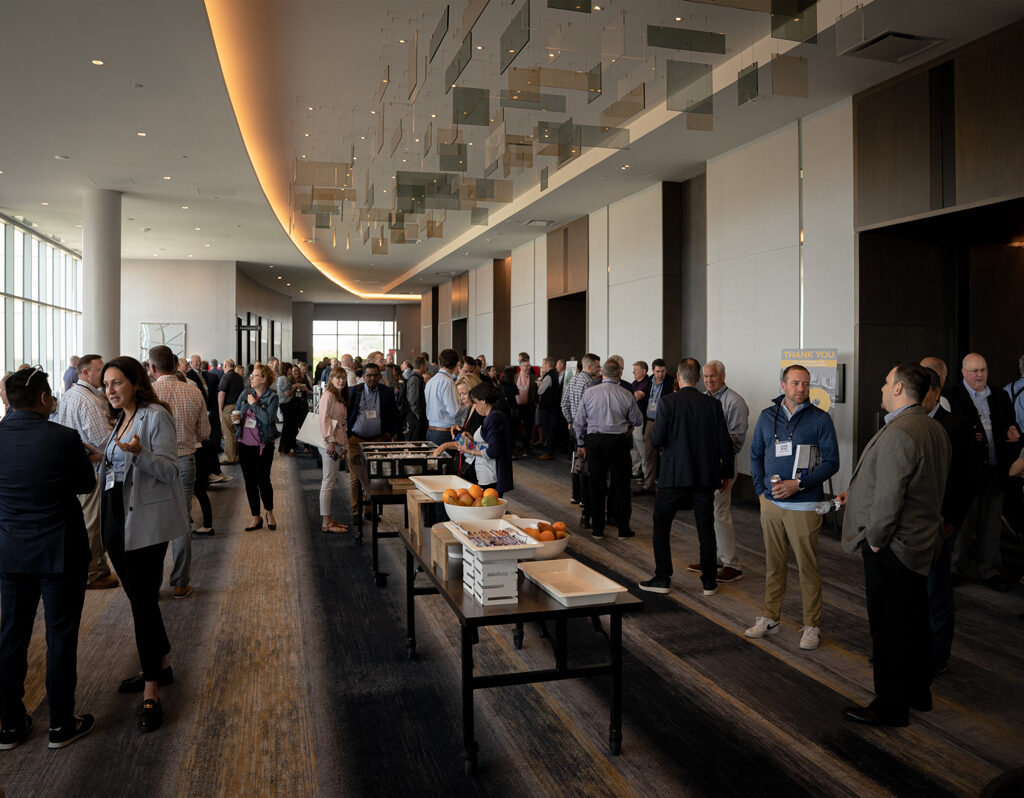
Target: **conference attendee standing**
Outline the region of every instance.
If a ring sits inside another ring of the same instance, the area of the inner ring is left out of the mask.
[[[220,464],[234,464],[239,462],[239,456],[236,444],[235,429],[232,417],[239,396],[245,387],[244,378],[236,372],[234,360],[226,359],[224,363],[224,373],[218,386],[218,405],[224,441],[224,457],[220,459]]]
[[[166,658],[171,649],[159,607],[159,593],[168,541],[180,536],[188,524],[179,472],[175,424],[168,406],[157,397],[142,365],[132,357],[119,357],[105,363],[101,380],[116,418],[114,428],[104,447],[98,478],[104,492],[101,513],[101,524],[105,546],[131,604],[141,674],[121,682],[120,693],[144,693],[138,724],[143,732],[155,731],[162,725],[163,709],[159,699],[159,686],[173,684],[173,673]]]
[[[550,357],[545,357],[542,362],[543,371],[541,380],[537,389],[538,395],[538,407],[537,411],[538,421],[545,444],[545,452],[536,459],[545,461],[553,459],[555,450],[555,417],[558,412],[561,399],[561,388],[559,378],[554,359]]]
[[[454,446],[472,461],[476,476],[476,483],[483,489],[494,488],[501,497],[514,487],[512,457],[512,435],[506,414],[495,412],[495,406],[499,400],[499,394],[496,388],[488,382],[479,382],[468,392],[474,414],[483,419],[472,434],[473,446],[460,442]]]
[[[346,398],[348,392],[346,370],[340,366],[336,366],[329,372],[327,385],[322,395],[317,409],[319,429],[324,444],[320,447],[323,473],[319,499],[322,522],[322,532],[337,533],[348,532],[348,527],[333,520],[331,516],[331,502],[337,478],[341,458],[345,456],[347,445],[347,419],[348,413]]]
[[[649,391],[643,407],[644,425],[642,469],[643,477],[643,488],[636,493],[640,495],[652,495],[655,491],[658,473],[659,459],[659,450],[650,442],[659,403],[662,397],[672,393],[675,388],[675,378],[669,378],[667,374],[667,363],[661,358],[655,358],[651,364],[652,371]]]
[[[726,374],[724,363],[712,359],[704,367],[702,374],[705,391],[721,403],[732,442],[734,456],[738,455],[744,444],[749,424],[749,409],[742,396],[725,384]],[[739,554],[736,548],[731,508],[731,497],[732,481],[716,492],[714,506],[716,543],[720,570],[717,575],[717,581],[727,583],[740,579],[743,575]],[[688,566],[690,571],[701,572],[700,563]]]
[[[839,455],[835,428],[830,416],[809,402],[810,374],[804,366],[794,364],[784,370],[781,383],[782,395],[760,414],[751,442],[750,459],[753,484],[760,501],[760,514],[766,552],[765,603],[764,615],[755,617],[755,624],[744,632],[748,637],[757,638],[776,634],[780,628],[779,619],[786,590],[788,550],[792,547],[798,566],[803,608],[803,624],[800,649],[815,650],[820,643],[821,582],[817,553],[818,536],[823,517],[814,511],[815,504],[823,500],[822,484],[839,470]]]
[[[642,425],[642,417],[633,395],[619,384],[620,368],[617,361],[609,359],[603,365],[604,378],[601,383],[590,388],[582,394],[573,424],[579,455],[586,457],[590,467],[590,509],[593,537],[603,537],[606,520],[606,489],[615,510],[619,538],[633,537],[635,533],[629,528],[631,514],[629,445],[632,427]],[[606,487],[610,472],[610,486]]]
[[[353,517],[358,513],[358,477],[351,465],[361,457],[360,442],[389,441],[396,435],[400,425],[400,421],[393,391],[380,385],[381,369],[375,362],[368,362],[363,369],[363,384],[349,388],[347,421],[348,449],[350,480],[350,494]]]
[[[963,379],[945,390],[952,412],[965,418],[973,424],[976,437],[975,451],[977,484],[975,497],[953,553],[953,568],[960,578],[966,578],[976,566],[981,581],[1002,593],[1011,589],[1013,583],[1003,574],[1000,542],[1002,527],[1003,491],[1009,468],[1020,450],[1020,435],[1009,396],[1003,390],[993,390],[988,384],[988,367],[985,358],[975,352],[963,358],[961,372]]]
[[[47,374],[38,368],[20,370],[7,378],[6,389],[12,409],[0,425],[0,750],[13,749],[28,737],[33,722],[23,702],[29,644],[39,601],[42,596],[46,631],[46,688],[49,707],[49,748],[61,748],[90,732],[95,722],[92,715],[75,716],[78,636],[91,551],[78,495],[89,495],[97,483],[93,466],[77,431],[47,420],[53,398]],[[99,449],[93,449],[93,459],[99,459]]]
[[[255,531],[263,528],[263,518],[260,511],[261,502],[267,514],[267,525],[270,530],[276,530],[273,489],[271,475],[275,441],[280,434],[277,429],[278,395],[273,386],[273,372],[267,365],[256,365],[250,378],[250,386],[239,395],[233,424],[238,443],[239,456],[252,520],[244,531]]]
[[[301,420],[306,413],[306,384],[298,378],[298,368],[286,362],[281,365],[282,373],[277,378],[275,387],[278,397],[279,407],[283,421],[279,445],[279,452],[289,456],[293,455],[296,442],[296,436],[300,427]]]
[[[660,402],[651,437],[652,444],[662,450],[662,468],[654,504],[653,539],[655,574],[652,579],[639,583],[641,590],[668,594],[673,570],[669,538],[675,514],[680,509],[693,509],[699,542],[701,580],[705,597],[717,593],[717,568],[714,506],[716,490],[728,490],[734,467],[734,450],[721,403],[696,389],[701,373],[699,362],[692,358],[687,358],[680,362],[677,371],[680,390],[664,397]]]
[[[180,382],[174,375],[174,354],[165,344],[149,349],[149,367],[155,393],[171,410],[175,425],[179,474],[183,492],[186,522],[179,535],[171,539],[173,566],[170,578],[174,598],[183,599],[191,594],[190,574],[191,556],[191,505],[196,475],[196,451],[210,431],[204,398],[192,381]]]
[[[423,376],[426,370],[426,361],[418,356],[412,360],[412,366],[406,371],[405,380],[406,403],[408,408],[405,421],[406,425],[407,440],[414,441],[421,441],[426,440],[428,423],[425,400],[425,385]]]
[[[77,381],[79,377],[79,356],[71,356],[68,367],[63,376],[64,393],[68,392]]]
[[[525,353],[520,353],[519,368],[516,378],[517,397],[516,395],[517,413],[523,426],[522,441],[522,454],[525,458],[530,454],[535,417],[535,410],[537,402],[537,386],[534,372],[530,363],[529,356]]]
[[[599,382],[600,368],[599,356],[589,352],[581,359],[579,372],[572,377],[563,392],[560,406],[563,417],[567,423],[569,433],[575,446],[575,436],[573,432],[574,419],[584,392]],[[582,460],[578,461],[574,460],[574,466],[572,474],[572,502],[578,504],[585,501],[585,495],[589,487],[583,475]],[[590,523],[588,513],[584,509],[581,515],[581,526],[589,529]]]
[[[459,405],[454,383],[453,370],[457,367],[459,356],[454,349],[445,349],[439,355],[440,367],[436,374],[426,383],[424,390],[425,403],[428,426],[425,439],[438,445],[448,442],[451,438],[450,430],[456,423],[456,416],[459,409]]]
[[[875,698],[867,707],[851,706],[844,709],[844,717],[859,723],[902,727],[909,724],[909,710],[931,711],[932,646],[926,581],[942,531],[941,507],[951,455],[951,445],[942,425],[930,418],[919,403],[929,391],[930,379],[924,368],[915,364],[900,364],[889,371],[882,389],[882,406],[886,412],[885,423],[864,448],[845,497],[846,509],[841,543],[848,554],[860,550],[864,561],[867,609],[872,642]]]
[[[87,354],[79,357],[79,380],[62,397],[52,420],[77,432],[82,440],[98,449],[102,447],[108,438],[112,424],[109,411],[109,405],[99,389],[103,361],[101,355]],[[98,485],[89,493],[79,497],[89,538],[90,554],[87,589],[105,589],[117,587],[118,579],[111,573],[103,546],[99,518],[100,514],[101,490]]]

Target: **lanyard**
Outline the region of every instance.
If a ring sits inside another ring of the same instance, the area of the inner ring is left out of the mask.
[[[788,441],[792,441],[794,435],[797,427],[802,419],[803,416],[794,416],[787,420],[786,425],[786,429],[789,430],[789,425],[793,418],[796,417],[796,421],[793,425],[792,431],[790,431]],[[780,439],[777,433],[777,424],[781,409],[781,402],[776,411],[773,428],[773,434],[776,442],[780,442]]]
[[[118,435],[115,430],[114,439],[115,444],[121,441],[124,436],[130,428],[138,409],[137,405],[128,421],[120,435]],[[105,464],[108,469],[113,466],[113,462],[109,457],[105,455]]]

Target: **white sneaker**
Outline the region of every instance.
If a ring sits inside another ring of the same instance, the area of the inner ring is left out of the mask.
[[[780,626],[779,621],[773,621],[767,617],[757,616],[755,619],[755,624],[751,627],[745,630],[745,635],[752,638],[761,638],[779,633]]]
[[[820,632],[819,627],[813,626],[804,626],[802,629],[802,635],[799,647],[804,650],[813,650],[819,647],[820,639]]]

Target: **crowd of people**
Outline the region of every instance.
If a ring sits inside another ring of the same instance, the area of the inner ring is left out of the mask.
[[[425,441],[453,454],[453,471],[502,496],[514,488],[513,461],[531,456],[544,463],[568,455],[572,503],[581,506],[579,527],[602,539],[610,526],[630,539],[633,497],[653,495],[653,576],[637,587],[666,595],[672,586],[671,530],[677,512],[693,510],[700,560],[689,565],[707,598],[743,575],[731,513],[738,455],[747,443],[751,413],[745,399],[727,384],[725,364],[684,358],[671,373],[664,359],[634,362],[627,382],[623,357],[585,354],[575,367],[546,356],[536,368],[526,352],[504,369],[450,349],[397,363],[383,352],[323,359],[314,367],[272,359],[245,368],[235,362],[178,358],[167,346],[156,346],[144,364],[126,355],[105,362],[97,353],[73,358],[58,398],[42,368],[23,366],[0,382],[6,413],[0,425],[0,751],[25,741],[32,725],[23,703],[29,637],[40,596],[46,610],[50,748],[64,747],[93,729],[94,717],[75,713],[74,688],[78,629],[86,590],[122,587],[129,598],[141,671],[120,683],[120,692],[143,694],[137,725],[146,733],[163,724],[159,688],[173,683],[169,642],[158,602],[168,545],[173,559],[169,583],[174,598],[189,598],[193,536],[215,536],[208,485],[230,481],[222,466],[239,465],[251,517],[244,531],[275,530],[273,454],[314,453],[323,468],[319,504],[323,533],[346,533],[349,527],[331,515],[334,492],[343,463],[357,460],[363,442],[398,440]],[[877,698],[869,707],[847,707],[845,717],[861,723],[904,726],[911,710],[930,710],[930,681],[948,667],[954,627],[953,587],[969,578],[1001,591],[1013,587],[1001,566],[1002,518],[1021,518],[1021,430],[1024,426],[1024,375],[1003,390],[990,388],[985,358],[972,352],[962,362],[961,379],[947,382],[947,364],[935,357],[892,367],[881,389],[884,423],[863,451],[847,491],[826,502],[825,487],[840,469],[839,448],[831,416],[809,401],[810,372],[798,364],[783,370],[777,398],[758,412],[749,441],[749,469],[759,508],[765,551],[764,608],[744,634],[752,639],[779,635],[790,549],[797,563],[802,601],[801,650],[815,650],[821,641],[822,591],[817,545],[824,512],[845,504],[842,546],[863,556]],[[361,510],[356,470],[349,467],[349,509],[354,519]],[[202,525],[192,523],[192,496],[199,503]]]

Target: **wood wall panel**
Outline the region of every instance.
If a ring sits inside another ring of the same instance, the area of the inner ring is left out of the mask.
[[[585,216],[568,225],[567,234],[567,260],[565,272],[565,286],[563,292],[573,294],[587,290],[589,274],[589,216]]]
[[[855,226],[864,226],[926,212],[931,209],[931,172],[930,89],[928,72],[920,72],[897,82],[858,96],[854,104],[855,168]]]
[[[964,204],[1024,192],[1024,70],[1021,65],[1021,52],[1024,47],[1024,28],[1018,27],[985,39],[984,46],[969,47],[955,58],[955,105],[956,194],[958,203]]]
[[[547,246],[547,294],[548,298],[559,296],[565,292],[566,278],[565,274],[566,264],[566,229],[562,227],[547,234],[546,240]]]
[[[503,259],[493,259],[493,344],[492,363],[500,367],[507,364],[511,347],[511,257]]]

